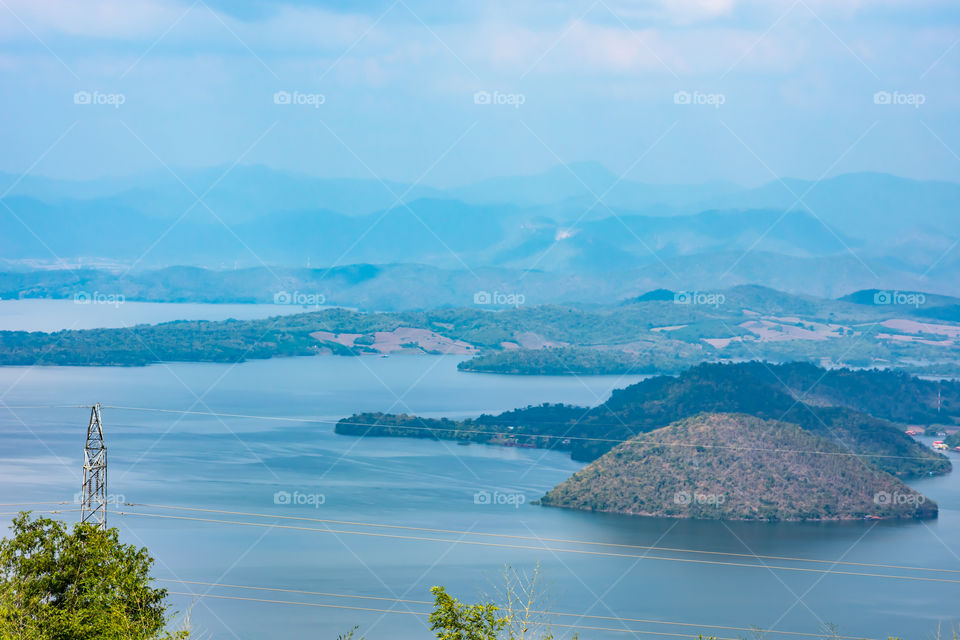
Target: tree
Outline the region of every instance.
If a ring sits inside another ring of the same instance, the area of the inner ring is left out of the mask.
[[[434,611],[430,614],[429,621],[439,640],[497,640],[498,632],[504,628],[508,621],[506,617],[497,615],[499,608],[491,603],[480,603],[472,605],[466,605],[446,593],[445,588],[441,586],[435,586],[430,589],[435,598]]]
[[[507,564],[501,572],[501,583],[494,586],[496,596],[494,600],[502,603],[506,621],[506,640],[554,640],[549,623],[551,603],[544,585],[541,567],[539,562],[530,570],[517,569]]]
[[[166,632],[166,590],[150,586],[149,570],[154,562],[147,549],[121,544],[116,529],[103,530],[91,524],[75,524],[71,532],[63,522],[47,518],[32,519],[29,513],[22,513],[13,520],[11,538],[0,541],[0,639],[57,640],[146,640],[187,638],[186,630],[172,634]]]

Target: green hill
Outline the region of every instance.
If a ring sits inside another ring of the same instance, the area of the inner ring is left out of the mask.
[[[774,365],[756,362],[731,365],[707,364],[696,366],[677,377],[660,376],[614,391],[606,402],[583,415],[571,426],[568,436],[596,437],[598,431],[605,431],[604,437],[625,440],[635,434],[650,431],[703,412],[734,412],[789,422],[835,441],[848,450],[867,456],[881,469],[903,478],[950,471],[950,461],[905,435],[902,423],[928,424],[948,415],[952,420],[960,408],[960,384],[949,382],[941,384],[890,371],[827,370],[805,363]],[[609,443],[575,439],[572,449],[575,459],[592,460],[610,449]],[[942,389],[942,413],[937,412],[937,389]]]
[[[877,516],[883,518],[931,518],[937,515],[938,506],[894,477],[860,460],[832,441],[788,423],[739,414],[711,413],[688,418],[622,443],[546,494],[541,501],[543,505],[632,515],[743,520],[841,520]]]
[[[755,363],[697,365],[676,377],[657,376],[615,391],[605,403],[592,408],[563,405],[529,406],[494,415],[482,415],[473,420],[436,422],[412,416],[361,414],[342,420],[336,427],[337,433],[352,435],[418,437],[515,444],[569,450],[574,459],[588,462],[597,459],[622,441],[704,412],[740,413],[792,423],[830,440],[883,471],[905,478],[947,473],[951,468],[950,460],[906,435],[904,423],[928,424],[937,419],[955,421],[960,407],[960,384],[953,382],[936,383],[889,371],[827,370],[801,363],[774,365]],[[942,391],[942,411],[937,411],[937,390]]]

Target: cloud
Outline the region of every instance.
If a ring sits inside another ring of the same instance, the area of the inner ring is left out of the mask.
[[[796,33],[787,30],[772,37],[761,38],[759,34],[751,30],[724,26],[688,28],[655,27],[631,29],[621,25],[601,24],[580,20],[573,20],[566,24],[540,30],[489,24],[482,33],[464,34],[455,41],[467,50],[471,64],[490,66],[509,75],[606,74],[681,76],[695,74],[714,74],[715,78],[735,64],[754,71],[781,72],[802,63],[807,52]],[[824,40],[831,37],[823,31]]]
[[[4,0],[10,11],[0,11],[0,34],[29,40],[33,38],[32,32],[51,47],[55,41],[47,38],[68,37],[87,38],[106,48],[112,43],[133,42],[146,48],[160,41],[190,50],[221,49],[226,44],[237,47],[261,47],[271,50],[342,50],[362,36],[367,47],[381,39],[377,31],[371,28],[375,19],[364,14],[340,13],[322,9],[283,5],[257,20],[243,20],[215,10],[202,2],[179,3],[154,0],[91,0],[80,3],[69,0]]]
[[[40,36],[51,33],[78,36],[132,40],[159,34],[158,29],[163,30],[176,20],[185,8],[173,3],[165,3],[152,0],[96,0],[89,2],[73,2],[69,0],[4,0],[7,11],[0,11],[0,29],[7,34],[25,32],[22,22]]]
[[[735,0],[661,0],[662,9],[676,21],[682,23],[687,23],[729,15],[735,7]]]
[[[480,159],[492,159],[490,172],[511,173],[514,165],[529,168],[554,160],[516,119],[520,118],[565,159],[597,160],[626,166],[636,158],[635,144],[646,145],[678,118],[680,123],[656,153],[686,153],[672,139],[703,147],[704,166],[690,168],[750,182],[749,170],[727,162],[724,143],[738,144],[717,122],[717,110],[678,109],[671,97],[678,90],[725,94],[724,121],[771,146],[763,156],[784,153],[782,172],[817,177],[826,140],[844,140],[852,123],[875,118],[917,117],[916,110],[871,113],[873,92],[894,87],[930,96],[921,116],[953,148],[959,144],[952,135],[958,55],[951,18],[931,23],[938,5],[932,0],[909,6],[892,0],[647,0],[589,0],[469,3],[452,2],[434,11],[421,0],[392,4],[273,4],[262,10],[249,10],[252,0],[221,1],[101,0],[5,0],[30,30],[0,5],[0,74],[14,99],[6,102],[0,136],[9,142],[5,166],[14,172],[27,168],[72,121],[81,122],[44,160],[63,174],[85,170],[108,173],[143,166],[155,160],[118,120],[130,125],[170,165],[229,163],[274,122],[279,123],[246,159],[287,167],[317,166],[318,174],[355,161],[328,132],[327,126],[384,175],[414,179],[476,119],[480,123],[450,154],[463,165],[449,172],[475,173]],[[121,91],[129,98],[121,113],[77,108],[70,97],[79,89]],[[329,98],[322,110],[277,109],[270,96],[280,89],[322,93]],[[479,89],[524,94],[528,101],[522,110],[476,109],[470,96]],[[955,168],[931,152],[929,161],[914,157],[913,163],[941,175]],[[69,75],[31,30],[80,77]],[[925,129],[917,147],[941,145]],[[663,175],[686,168],[661,164]],[[851,51],[880,76],[880,82]]]

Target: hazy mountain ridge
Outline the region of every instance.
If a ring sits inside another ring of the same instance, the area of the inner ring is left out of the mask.
[[[562,166],[538,175],[486,180],[474,185],[446,190],[367,180],[323,180],[255,167],[237,167],[219,182],[219,168],[184,172],[185,186],[168,174],[81,183],[25,178],[3,200],[12,209],[0,217],[0,258],[17,267],[38,262],[87,260],[149,268],[183,264],[216,268],[241,267],[407,263],[470,271],[489,267],[581,273],[605,273],[637,270],[645,288],[724,287],[749,281],[787,290],[833,296],[879,285],[960,294],[960,257],[950,250],[958,234],[952,217],[960,207],[960,184],[932,181],[916,181],[883,174],[847,174],[815,183],[786,179],[748,190],[727,184],[655,186],[621,180],[599,165],[572,165],[579,178]],[[15,184],[13,176],[0,176],[0,183]]]
[[[576,272],[494,267],[446,268],[420,264],[349,263],[338,267],[263,267],[224,269],[178,266],[149,270],[73,268],[0,270],[0,298],[71,298],[79,292],[99,291],[125,295],[127,300],[190,302],[272,302],[279,291],[321,294],[327,303],[370,310],[400,310],[472,305],[478,292],[520,294],[519,304],[618,304],[659,288],[670,292],[670,301],[677,292],[728,292],[734,287],[759,285],[772,294],[833,299],[860,290],[895,292],[921,291],[931,302],[935,297],[928,279],[879,270],[885,288],[876,289],[877,281],[852,255],[814,258],[792,257],[754,251],[747,255],[716,253],[675,258],[660,263],[651,257],[647,263],[631,269]],[[907,305],[887,305],[904,314],[960,321],[960,307],[936,306],[927,301],[917,309]],[[942,273],[952,277],[940,282],[938,293],[960,295],[960,261],[943,268]]]

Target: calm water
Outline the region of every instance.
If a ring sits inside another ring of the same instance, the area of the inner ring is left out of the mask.
[[[54,331],[66,329],[119,328],[144,323],[157,323],[178,320],[201,320],[254,319],[305,312],[314,309],[293,305],[241,304],[161,303],[121,301],[90,293],[91,302],[82,304],[69,300],[28,299],[22,300],[0,300],[0,330]]]
[[[148,546],[157,560],[154,575],[163,578],[427,601],[429,586],[441,584],[468,601],[490,591],[503,564],[527,569],[541,562],[555,611],[648,620],[644,622],[569,617],[558,622],[644,632],[636,638],[705,632],[729,638],[747,634],[708,626],[763,627],[814,634],[824,622],[838,623],[842,635],[929,638],[939,622],[960,618],[960,584],[766,568],[753,559],[657,551],[642,559],[643,550],[542,541],[547,538],[942,568],[960,572],[960,473],[914,483],[941,505],[940,519],[927,523],[768,524],[699,522],[620,517],[542,508],[529,503],[581,467],[560,453],[420,441],[336,436],[328,423],[153,413],[104,408],[110,459],[109,492],[132,502],[519,536],[511,539],[231,515],[169,510],[166,514],[281,525],[273,528],[111,514],[126,542]],[[318,357],[251,362],[236,366],[213,364],[157,365],[145,368],[0,368],[0,393],[7,406],[87,403],[332,420],[364,409],[462,417],[545,401],[593,404],[635,379],[489,376],[457,373],[455,357],[336,358]],[[82,409],[1,409],[0,414],[0,491],[4,502],[71,500],[80,485],[83,440],[88,412]],[[214,638],[331,638],[357,624],[368,639],[398,640],[433,637],[421,617],[408,614],[173,596],[176,610],[190,610],[195,629]],[[304,594],[164,583],[172,591],[406,611],[427,611],[427,606]],[[903,570],[838,565],[836,571],[922,575],[960,581],[960,573],[920,574]],[[318,506],[274,504],[277,491],[324,497]],[[629,638],[625,632],[585,630],[580,638]],[[521,504],[477,504],[478,491]],[[756,566],[678,562],[663,558],[703,559]],[[798,562],[765,560],[776,567],[812,567]],[[356,535],[370,531],[431,540]],[[693,622],[701,626],[657,625],[650,620]],[[502,543],[515,548],[452,543],[456,541]],[[570,554],[571,549],[592,550],[602,555]],[[335,533],[281,527],[327,528]]]

